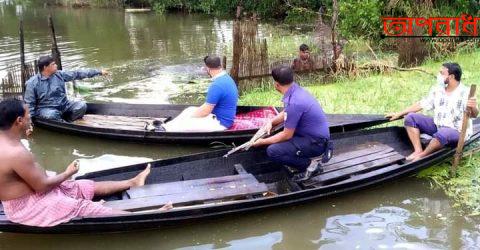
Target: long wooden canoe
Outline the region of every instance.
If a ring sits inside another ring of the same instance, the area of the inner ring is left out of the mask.
[[[128,13],[147,13],[152,11],[152,9],[150,8],[125,8],[125,12]]]
[[[164,119],[168,117],[175,117],[188,106],[184,105],[158,105],[136,104],[114,103],[101,104],[97,103],[89,103],[86,115],[83,120],[72,123],[61,122],[43,119],[37,119],[34,121],[36,126],[48,129],[57,132],[112,139],[151,143],[202,144],[208,144],[212,142],[235,143],[245,142],[253,136],[258,128],[254,129],[232,130],[217,132],[170,132],[150,131],[144,130],[145,121],[151,122],[155,119]],[[360,129],[384,123],[388,121],[381,115],[341,114],[330,114],[328,117],[332,132],[348,131]],[[239,106],[237,110],[237,114],[243,114],[268,107]]]
[[[400,178],[443,160],[453,155],[455,150],[451,148],[445,148],[416,162],[405,162],[405,156],[411,153],[411,146],[404,127],[390,127],[333,134],[335,148],[334,157],[324,165],[324,172],[303,183],[291,182],[292,173],[285,167],[269,161],[263,148],[234,154],[227,158],[222,157],[227,150],[221,150],[151,162],[152,170],[145,186],[128,190],[111,196],[97,198],[106,200],[105,206],[136,212],[126,215],[91,218],[79,218],[67,223],[49,228],[41,228],[24,226],[9,222],[4,215],[0,215],[0,231],[30,233],[90,233],[149,229],[222,217],[224,216],[307,202],[354,191]],[[146,163],[85,174],[78,178],[98,181],[113,180],[122,180],[133,177],[146,167]],[[166,212],[154,210],[172,200],[175,208]],[[475,122],[474,134],[467,145],[480,138],[479,123]]]

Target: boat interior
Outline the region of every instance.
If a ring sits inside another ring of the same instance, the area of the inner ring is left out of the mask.
[[[151,174],[147,179],[145,186],[133,188],[124,192],[107,197],[97,198],[106,200],[105,205],[116,209],[132,211],[139,211],[155,209],[171,202],[177,207],[253,199],[261,197],[283,195],[295,192],[322,187],[331,187],[364,178],[384,173],[402,167],[405,163],[405,156],[411,153],[411,147],[404,129],[397,127],[352,132],[334,135],[334,154],[329,162],[322,164],[324,172],[307,181],[296,183],[291,180],[295,172],[290,168],[270,161],[266,155],[265,150],[254,150],[232,154],[228,158],[222,157],[225,151],[219,151],[153,162]],[[89,174],[82,177],[98,181],[105,180],[121,180],[133,177],[145,168],[145,164],[132,166],[122,171],[113,169]]]
[[[143,116],[127,115],[116,112],[119,110],[94,109],[88,110],[86,115],[81,119],[74,121],[73,124],[78,125],[99,128],[104,128],[125,130],[142,131],[148,130],[149,125],[154,126],[156,121],[160,124],[168,121],[176,117],[181,113],[182,109],[176,107],[169,110],[163,110],[148,112],[144,111]],[[236,130],[257,129],[261,126],[268,120],[273,118],[278,112],[277,110],[272,107],[261,107],[256,109],[248,107],[240,107],[237,113],[234,124],[229,130]]]

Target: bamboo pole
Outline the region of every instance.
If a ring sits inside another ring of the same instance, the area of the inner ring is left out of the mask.
[[[35,74],[36,74],[40,73],[38,67],[38,60],[34,60],[34,70]]]
[[[238,78],[239,80],[240,63],[240,59],[242,50],[241,39],[241,29],[240,20],[236,20],[234,21],[233,32],[233,51],[232,62],[232,66],[230,70],[230,74],[236,83],[239,85]]]
[[[51,32],[52,45],[51,46],[51,54],[53,58],[54,58],[57,65],[57,70],[61,70],[63,69],[62,65],[61,54],[58,47],[56,36],[53,19],[51,13],[48,18],[48,22]],[[77,97],[78,88],[74,79],[72,82],[74,97]]]
[[[20,44],[20,60],[21,64],[20,68],[22,93],[24,93],[26,88],[26,75],[27,77],[26,68],[25,58],[24,41],[24,32],[23,19],[21,19],[20,22],[19,32]]]
[[[454,159],[451,170],[451,175],[454,176],[456,172],[456,169],[462,157],[462,153],[465,141],[466,130],[468,125],[469,117],[470,110],[467,108],[468,109],[464,111],[462,123],[462,127],[458,143],[454,157]],[[470,87],[469,99],[475,96],[476,86],[475,84]]]
[[[58,70],[62,70],[61,54],[58,48],[57,42],[54,25],[52,16],[50,15],[49,14],[48,21],[48,22],[51,32],[52,45],[51,49],[52,53],[51,53],[56,62]]]
[[[336,26],[338,19],[338,4],[337,0],[333,0],[333,8],[332,25],[331,32],[332,30],[331,38],[332,38],[333,58],[332,66],[333,68],[333,72],[336,72],[337,70],[336,63],[335,63],[338,58],[339,55],[337,54],[336,45],[337,45],[335,33],[336,31]]]

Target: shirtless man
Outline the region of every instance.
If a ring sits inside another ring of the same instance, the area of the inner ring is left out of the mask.
[[[310,56],[310,50],[307,44],[301,44],[299,48],[299,52],[298,57],[293,60],[291,67],[295,72],[308,71],[314,70],[315,69],[313,60]]]
[[[48,227],[67,222],[76,217],[101,216],[129,213],[125,211],[115,211],[110,208],[103,206],[101,202],[92,202],[94,195],[103,196],[129,189],[131,187],[144,185],[146,179],[150,172],[150,167],[148,167],[134,178],[122,181],[112,181],[96,182],[89,180],[69,180],[79,169],[76,162],[69,165],[64,172],[54,176],[48,176],[35,160],[33,156],[23,145],[20,141],[31,127],[31,121],[28,109],[20,100],[8,99],[0,102],[0,146],[2,150],[0,157],[0,196],[6,217],[13,222],[31,226]],[[173,206],[169,204],[161,209],[169,209]]]

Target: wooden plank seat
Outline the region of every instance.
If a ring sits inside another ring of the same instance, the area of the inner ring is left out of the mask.
[[[171,201],[175,206],[192,204],[218,200],[234,199],[247,197],[253,195],[266,193],[268,189],[265,183],[259,183],[252,174],[242,174],[236,175],[219,177],[176,182],[148,185],[141,187],[133,188],[127,192],[131,199],[112,201],[106,202],[105,205],[116,209],[130,211],[135,211],[159,208]]]
[[[353,176],[352,177],[342,181],[335,183],[331,185],[336,185],[354,182],[355,181],[362,180],[378,175],[384,174],[389,172],[399,170],[397,169],[401,168],[405,166],[398,164],[392,164],[379,169],[370,171],[365,173],[360,173]]]
[[[366,144],[362,144],[354,148],[355,149],[344,152],[337,153],[334,149],[334,154],[330,160],[326,163],[322,163],[323,173],[330,171],[343,167],[347,167],[354,164],[358,164],[369,161],[374,160],[374,158],[382,157],[384,153],[392,152],[394,149],[387,145],[378,143],[368,143]],[[299,172],[295,169],[290,167],[286,167],[285,169],[290,177]],[[319,157],[311,158],[315,160],[320,160],[321,156]]]
[[[344,152],[337,153],[335,149],[332,158],[326,163],[321,165],[326,166],[333,165],[342,162],[373,154],[378,153],[384,151],[388,151],[386,152],[394,151],[392,150],[394,149],[387,145],[379,143],[368,143],[357,146],[355,149]],[[321,157],[316,157],[319,158]]]
[[[87,114],[81,119],[73,122],[75,123],[73,124],[93,127],[106,128],[120,129],[127,130],[136,130],[145,131],[145,122],[152,123],[156,119],[163,121],[168,118],[143,117],[121,116],[97,115],[91,114]]]
[[[172,194],[189,192],[196,189],[208,189],[213,188],[217,189],[223,186],[229,186],[237,184],[239,185],[244,184],[258,183],[254,176],[250,174],[240,174],[238,175],[234,175],[211,178],[200,179],[156,184],[147,185],[140,187],[135,187],[128,190],[127,191],[128,196],[132,199],[137,198],[152,196],[158,196]]]
[[[365,156],[360,156],[354,159],[349,160],[329,165],[325,167],[325,171],[321,174],[314,177],[302,183],[304,187],[312,187],[327,185],[337,181],[342,181],[355,175],[379,169],[380,168],[391,165],[404,159],[406,157],[401,154],[390,149]]]
[[[388,149],[379,152],[363,156],[359,156],[359,157],[340,162],[332,164],[327,164],[323,166],[322,165],[324,173],[332,171],[334,171],[356,165],[361,164],[380,159],[384,158],[393,154],[398,154],[392,150],[394,149]]]
[[[248,173],[244,168],[242,164],[234,164],[234,168],[238,175],[239,174],[248,174]]]

